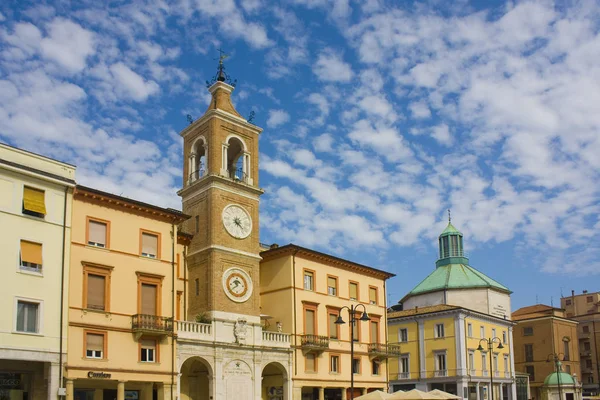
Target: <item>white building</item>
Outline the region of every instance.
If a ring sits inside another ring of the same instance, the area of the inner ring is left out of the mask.
[[[0,250],[2,270],[2,289],[0,293],[0,308],[3,312],[0,321],[0,399],[21,400],[57,399],[66,350],[67,271],[69,254],[72,194],[76,167],[5,145],[0,143]]]

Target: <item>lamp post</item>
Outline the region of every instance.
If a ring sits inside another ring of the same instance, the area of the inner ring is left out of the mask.
[[[345,306],[340,309],[337,320],[336,319],[335,324],[340,325],[345,323],[341,316],[341,312],[343,309],[347,309],[349,314],[350,332],[350,341],[351,347],[350,351],[351,359],[351,391],[350,400],[354,400],[354,373],[353,369],[354,363],[354,333],[355,323],[358,321],[370,321],[368,314],[364,305],[362,303],[357,305]],[[362,307],[363,312],[362,316],[358,319],[356,319],[356,314],[359,307]]]
[[[560,372],[561,374],[561,361],[564,361],[564,354],[562,353],[551,353],[553,354],[549,354],[546,361],[549,362],[554,362],[554,365],[556,369],[557,379],[557,383],[559,395],[559,400],[562,400],[561,380]]]
[[[503,349],[502,341],[497,337],[492,337],[494,338],[481,339],[478,346],[477,350],[483,353],[484,349],[480,343],[485,342],[487,346],[490,362],[490,392],[491,400],[494,400],[493,381],[493,363],[492,365],[493,357],[493,353],[494,343],[497,343],[497,349]]]

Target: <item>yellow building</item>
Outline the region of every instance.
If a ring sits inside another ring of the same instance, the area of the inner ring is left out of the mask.
[[[175,300],[174,292],[177,269],[176,247],[177,225],[188,217],[176,210],[166,209],[77,185],[73,202],[69,308],[68,313],[68,358],[65,375],[66,379],[67,400],[131,400],[174,399],[176,392],[175,348],[174,335]]]
[[[260,268],[260,301],[262,313],[268,315],[270,324],[285,332],[292,332],[293,352],[293,400],[332,400],[349,398],[352,375],[354,379],[355,397],[373,390],[387,390],[387,358],[394,348],[388,348],[386,341],[386,308],[385,281],[394,275],[383,271],[291,244],[261,252],[263,259]],[[368,314],[370,321],[357,321],[354,325],[354,359],[351,358],[349,311],[346,307],[357,306],[358,313],[355,318],[360,319],[365,310]],[[344,319],[344,324],[335,324],[339,315]]]
[[[577,321],[565,318],[565,310],[541,304],[525,307],[512,312],[512,319],[516,322],[514,338],[515,360],[515,367],[517,371],[527,373],[529,377],[532,399],[541,399],[543,395],[542,387],[547,376],[556,372],[555,362],[560,360],[562,372],[572,376],[581,377],[580,368],[579,348],[577,338]]]
[[[450,222],[439,238],[440,257],[436,263],[436,269],[401,300],[388,315],[388,341],[399,345],[401,354],[396,361],[390,361],[389,370],[390,387],[394,391],[416,388],[422,390],[440,389],[470,400],[483,400],[493,396],[494,400],[515,400],[516,396],[512,337],[513,323],[510,319],[510,290],[469,265],[463,251],[463,236]]]
[[[570,296],[561,298],[561,306],[566,312],[566,317],[575,320],[579,323],[578,328],[578,338],[581,360],[581,380],[583,388],[583,394],[586,396],[600,396],[600,291],[591,293],[585,290],[580,294],[576,294],[573,290]]]
[[[66,311],[69,247],[71,224],[71,201],[76,167],[5,145],[0,143],[0,250],[3,268],[0,295],[0,307],[2,314],[0,321],[0,397],[15,400],[27,400],[58,399],[63,366],[66,356]]]

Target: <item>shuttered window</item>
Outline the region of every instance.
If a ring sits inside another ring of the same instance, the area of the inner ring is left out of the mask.
[[[107,224],[101,222],[90,220],[88,226],[88,245],[104,248],[107,244]]]
[[[333,277],[329,277],[327,278],[328,282],[328,294],[334,296],[338,295],[337,294],[337,279]]]
[[[42,266],[42,244],[23,240],[20,242],[21,268],[24,269],[29,270],[37,272],[41,272]]]
[[[103,334],[98,334],[86,333],[86,358],[93,358],[100,359],[104,358],[104,340],[105,338]]]
[[[157,258],[158,250],[158,236],[153,234],[147,233],[142,233],[142,253],[141,255],[146,257],[153,258]]]
[[[46,214],[45,199],[45,191],[25,186],[23,193],[23,213],[35,216],[42,217]]]
[[[360,335],[359,336],[360,330],[360,324],[356,323],[354,327],[352,325],[354,324],[350,323],[349,326],[352,331],[353,341],[359,341]]]
[[[338,325],[334,323],[337,319],[337,315],[335,314],[330,313],[329,316],[329,337],[333,339],[338,339]]]
[[[349,285],[349,296],[350,300],[357,300],[358,298],[358,284],[354,283],[351,282]]]
[[[315,311],[313,310],[307,310],[309,309],[305,310],[305,334],[315,334]]]
[[[157,315],[157,286],[150,284],[141,284],[141,313],[148,315]]]
[[[141,350],[140,359],[141,362],[156,362],[156,350],[157,342],[153,340],[141,340],[140,345]]]
[[[86,308],[98,310],[105,310],[106,306],[106,292],[105,294],[106,286],[106,277],[101,275],[87,274],[87,303]]]
[[[371,343],[379,343],[379,326],[378,322],[372,321],[371,320],[370,326],[371,330],[370,335],[371,333]]]
[[[370,304],[377,304],[377,289],[372,287],[370,288],[369,289],[369,298]]]

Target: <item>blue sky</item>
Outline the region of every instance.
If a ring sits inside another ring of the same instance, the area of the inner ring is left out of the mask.
[[[261,242],[293,242],[390,271],[398,275],[389,284],[389,301],[393,304],[433,270],[437,252],[436,238],[447,222],[447,208],[452,209],[453,222],[464,234],[471,265],[513,289],[513,308],[539,302],[559,304],[560,291],[600,290],[599,201],[600,155],[600,5],[595,1],[431,2],[295,0],[281,3],[262,0],[181,0],[165,1],[112,2],[111,9],[96,1],[58,2],[9,1],[0,3],[0,140],[77,165],[79,183],[164,206],[181,207],[176,192],[181,186],[182,143],[177,133],[186,126],[186,113],[196,118],[205,111],[209,98],[204,82],[214,76],[219,47],[228,51],[227,72],[239,81],[232,99],[241,115],[257,114],[253,122],[265,129],[261,138],[261,185],[266,191],[261,204]]]

